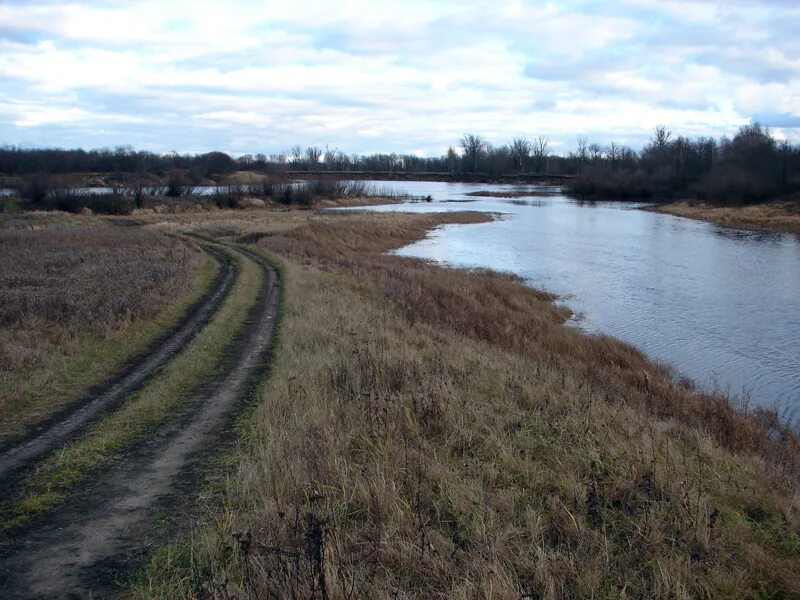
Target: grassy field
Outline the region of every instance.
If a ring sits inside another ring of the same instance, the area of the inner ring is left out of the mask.
[[[220,496],[208,502],[186,537],[158,551],[126,593],[133,597],[324,597],[339,598],[595,597],[599,598],[794,597],[800,595],[799,439],[767,411],[738,414],[724,398],[699,395],[631,347],[605,336],[587,336],[563,325],[568,313],[550,295],[525,287],[512,277],[494,273],[451,270],[384,253],[445,222],[474,222],[487,217],[468,213],[443,215],[279,213],[265,211],[158,219],[160,229],[194,230],[217,237],[252,244],[283,264],[286,297],[281,337],[272,372],[250,417],[243,423],[240,447]]]
[[[186,309],[204,293],[216,273],[216,265],[204,254],[184,242],[140,228],[116,226],[95,219],[50,215],[26,215],[0,217],[0,444],[13,439],[35,423],[85,394],[94,385],[103,381],[180,319]]]
[[[0,524],[0,531],[20,525],[35,515],[52,509],[62,501],[66,493],[92,473],[115,459],[121,448],[132,441],[146,437],[162,422],[169,417],[174,417],[191,398],[191,394],[212,380],[227,349],[233,342],[244,325],[243,318],[253,305],[260,290],[261,283],[256,264],[236,253],[232,253],[240,271],[236,282],[217,313],[192,341],[152,379],[139,391],[131,395],[123,406],[106,416],[75,442],[48,457],[30,476],[24,479],[2,507],[3,520]]]
[[[720,225],[751,229],[759,229],[800,234],[800,198],[791,200],[736,207],[713,206],[701,203],[679,202],[657,207],[652,210],[678,216],[712,222]]]

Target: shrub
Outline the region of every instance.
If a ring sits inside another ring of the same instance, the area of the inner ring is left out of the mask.
[[[165,194],[170,197],[179,197],[185,194],[187,182],[185,173],[182,170],[174,169],[168,173]]]
[[[730,169],[717,169],[705,176],[694,188],[698,198],[715,204],[726,205],[734,205],[751,204],[763,202],[776,195],[780,190],[779,186],[774,182],[745,171]]]
[[[298,205],[303,206],[309,206],[313,203],[314,197],[311,191],[308,187],[304,186],[300,186],[294,193],[294,200]]]
[[[246,190],[245,186],[239,185],[229,185],[227,186],[218,186],[212,190],[212,195],[215,205],[219,208],[236,208],[240,200],[246,196]]]
[[[49,176],[42,174],[34,174],[24,179],[22,184],[18,190],[21,197],[33,203],[40,203],[47,197],[52,190],[52,182]]]
[[[80,191],[74,188],[59,188],[51,193],[38,207],[47,210],[56,210],[74,213],[79,213],[82,209],[87,208],[96,213],[114,215],[130,215],[135,206],[134,199],[119,193],[95,194]]]
[[[264,179],[257,187],[256,191],[265,197],[269,198],[273,197],[280,188],[280,186],[278,186],[272,182],[266,179]]]
[[[95,195],[89,195],[84,198],[81,208],[88,208],[97,213],[113,215],[127,215],[131,214],[135,206],[134,200],[128,196],[113,194],[97,194]]]

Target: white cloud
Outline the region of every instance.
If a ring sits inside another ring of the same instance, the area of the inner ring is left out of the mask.
[[[755,114],[800,115],[800,67],[793,34],[800,22],[800,12],[787,3],[743,1],[723,5],[708,1],[625,0],[611,4],[512,1],[490,4],[474,1],[414,2],[349,0],[333,6],[327,2],[210,2],[34,2],[0,5],[0,142],[17,142],[20,136],[50,144],[84,135],[84,146],[125,143],[165,149],[214,148],[235,152],[276,152],[294,143],[335,145],[347,151],[432,149],[439,153],[469,129],[503,143],[514,135],[546,135],[568,148],[577,135],[639,141],[659,122],[679,133],[716,134],[732,131]],[[104,124],[95,131],[85,125],[94,121]]]

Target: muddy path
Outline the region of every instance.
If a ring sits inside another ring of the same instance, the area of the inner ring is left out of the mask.
[[[236,276],[236,269],[231,257],[206,243],[200,247],[220,265],[220,269],[209,289],[185,314],[179,322],[136,357],[128,361],[127,366],[108,381],[94,389],[83,399],[73,403],[36,425],[23,437],[0,448],[0,487],[8,489],[17,478],[50,452],[67,444],[103,415],[119,406],[126,397],[137,389],[161,368],[190,341],[209,320],[227,294]]]
[[[200,391],[182,414],[162,425],[145,441],[132,448],[119,460],[76,493],[58,510],[32,523],[0,548],[0,595],[4,598],[102,598],[112,593],[115,580],[147,551],[147,532],[159,510],[179,511],[185,494],[191,490],[205,460],[225,437],[238,411],[243,405],[254,382],[265,373],[270,357],[280,296],[280,285],[275,270],[261,257],[246,250],[239,250],[249,259],[259,263],[263,284],[258,299],[248,315],[245,329],[224,360],[225,366],[216,381]]]

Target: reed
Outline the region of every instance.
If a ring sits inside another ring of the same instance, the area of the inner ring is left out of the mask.
[[[220,497],[207,502],[189,539],[159,551],[128,593],[137,597],[211,596],[368,598],[453,597],[788,597],[800,594],[800,515],[797,507],[799,439],[768,412],[738,413],[725,398],[697,394],[631,347],[605,336],[587,336],[562,324],[569,314],[551,295],[526,287],[507,274],[447,269],[385,253],[446,222],[474,222],[487,217],[468,213],[443,215],[264,213],[262,218],[241,219],[234,215],[171,221],[170,227],[190,228],[254,244],[284,265],[286,298],[280,345],[257,407],[241,422],[242,443]]]

